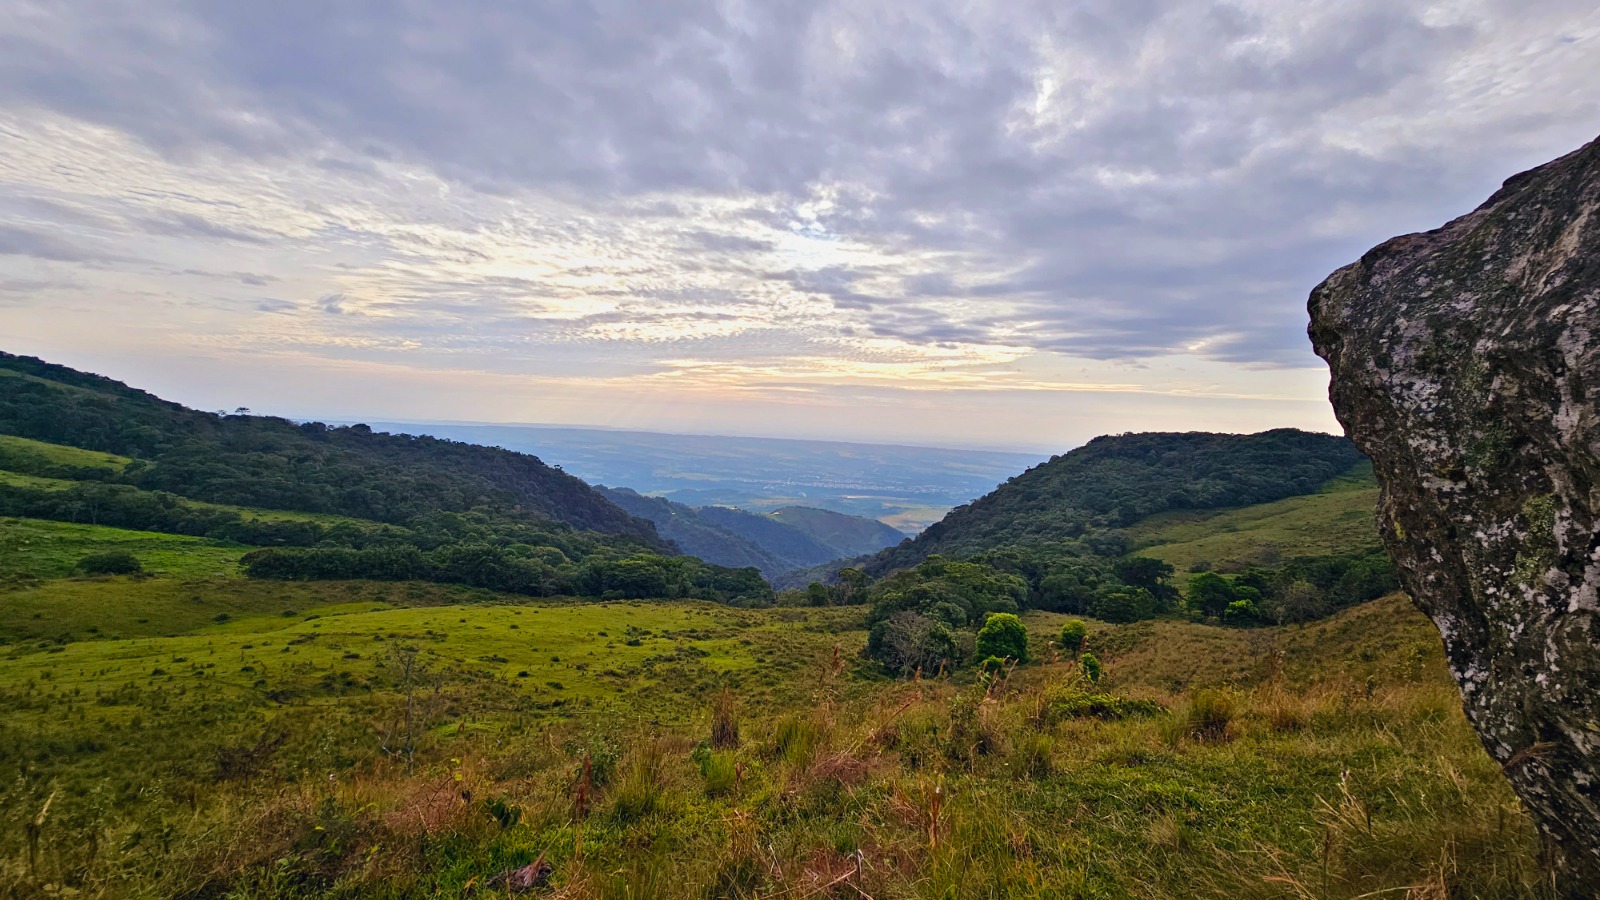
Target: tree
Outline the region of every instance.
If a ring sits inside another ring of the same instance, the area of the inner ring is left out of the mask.
[[[807,589],[807,600],[810,605],[816,607],[825,606],[829,605],[830,595],[827,585],[815,581],[810,583]]]
[[[1123,586],[1110,586],[1098,593],[1090,605],[1089,614],[1109,622],[1124,623],[1137,621],[1153,617],[1157,611],[1154,598],[1143,588]]]
[[[1190,580],[1186,600],[1189,608],[1209,617],[1220,617],[1231,603],[1237,598],[1233,587],[1225,578],[1213,572],[1196,573]]]
[[[1163,607],[1169,607],[1177,598],[1178,592],[1169,582],[1175,571],[1173,566],[1159,559],[1140,556],[1127,556],[1114,561],[1112,569],[1117,578],[1128,585],[1144,589]]]
[[[838,572],[838,583],[835,588],[835,602],[839,605],[852,605],[860,602],[864,599],[871,580],[861,569],[853,567],[845,567]]]
[[[1019,662],[1026,662],[1028,657],[1028,637],[1026,629],[1014,613],[994,613],[989,615],[984,625],[977,634],[975,655],[980,659],[992,656],[1013,659]]]
[[[1331,612],[1331,606],[1321,591],[1313,584],[1304,580],[1296,580],[1278,591],[1275,597],[1277,616],[1280,622],[1291,623],[1305,622],[1324,617]]]
[[[1087,625],[1079,619],[1071,619],[1063,624],[1060,639],[1060,645],[1063,651],[1070,654],[1082,653],[1087,636]]]
[[[1089,569],[1075,567],[1070,569],[1054,572],[1040,580],[1040,598],[1039,607],[1046,610],[1062,612],[1079,613],[1085,612],[1095,596],[1095,581]]]
[[[869,632],[868,654],[880,661],[889,672],[904,674],[919,670],[932,672],[945,662],[953,664],[960,662],[961,658],[954,634],[945,624],[909,610],[902,610],[873,625]]]

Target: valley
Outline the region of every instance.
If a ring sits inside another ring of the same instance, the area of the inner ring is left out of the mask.
[[[0,627],[0,764],[17,776],[0,783],[0,883],[14,896],[328,897],[497,895],[521,871],[549,896],[1163,897],[1193,895],[1356,897],[1444,886],[1465,896],[1540,896],[1537,842],[1531,824],[1461,713],[1434,628],[1399,593],[1375,540],[1371,468],[1341,439],[1287,430],[1253,435],[1155,434],[1109,437],[1025,471],[912,540],[839,512],[786,506],[763,514],[590,486],[515,453],[376,432],[190,412],[94,377],[9,357],[12,374],[33,386],[0,399]],[[999,645],[991,631],[1010,619],[1016,632]],[[397,477],[419,490],[384,493]]]

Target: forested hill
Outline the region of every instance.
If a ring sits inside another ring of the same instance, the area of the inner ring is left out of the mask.
[[[792,571],[876,551],[904,539],[903,534],[878,521],[821,509],[786,507],[765,515],[740,509],[721,506],[692,507],[663,498],[646,496],[628,488],[612,488],[601,485],[595,489],[630,513],[653,523],[662,536],[673,541],[686,553],[716,564],[733,567],[754,566],[770,579]]]
[[[749,566],[757,568],[768,579],[797,566],[759,545],[701,516],[700,510],[662,498],[646,496],[627,488],[612,488],[602,485],[595,488],[603,495],[636,517],[652,522],[661,536],[676,543],[683,552],[715,564],[737,568]],[[829,555],[830,560],[839,555]]]
[[[798,529],[830,548],[836,557],[855,557],[898,544],[906,538],[906,534],[878,520],[838,513],[830,510],[801,506],[787,506],[769,513],[767,517]]]
[[[935,553],[958,558],[1009,548],[1091,537],[1168,510],[1236,507],[1269,502],[1311,492],[1364,459],[1346,438],[1289,429],[1279,429],[1252,435],[1197,433],[1148,433],[1105,436],[1011,478],[988,495],[956,509],[913,540],[880,552],[862,565],[871,575],[915,565]],[[1116,555],[1120,549],[1108,547],[1105,555]]]
[[[511,521],[560,523],[573,528],[627,537],[660,551],[667,548],[649,523],[633,517],[582,482],[526,454],[433,438],[377,433],[362,425],[341,428],[245,414],[225,415],[192,410],[112,380],[32,358],[0,353],[0,433],[135,458],[133,463],[108,478],[139,488],[214,503],[349,516],[401,525],[432,514],[473,512]]]

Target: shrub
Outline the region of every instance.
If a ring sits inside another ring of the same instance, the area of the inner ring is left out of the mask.
[[[1132,622],[1153,617],[1157,611],[1155,599],[1146,589],[1134,587],[1113,587],[1096,595],[1089,605],[1089,612],[1096,617],[1110,622],[1123,623]]]
[[[1027,662],[1028,638],[1026,629],[1014,613],[994,613],[989,615],[976,640],[976,655],[981,658],[996,657],[1013,659],[1019,662]]]
[[[135,574],[143,571],[142,563],[131,553],[119,549],[85,556],[76,564],[79,570],[90,575],[108,575]]]
[[[972,764],[977,756],[989,755],[999,748],[1000,738],[982,708],[984,693],[980,691],[959,693],[951,698],[949,709],[950,721],[946,751],[951,758]]]
[[[1092,683],[1098,683],[1102,674],[1102,663],[1093,653],[1085,652],[1079,657],[1079,665],[1085,677]]]
[[[1159,715],[1165,710],[1160,704],[1150,700],[1124,698],[1105,693],[1095,693],[1073,690],[1053,694],[1047,698],[1045,709],[1048,720],[1052,722],[1075,718],[1096,718],[1110,721]]]
[[[1235,707],[1234,699],[1226,692],[1210,689],[1198,691],[1192,700],[1186,724],[1189,736],[1202,741],[1222,741],[1231,736]]]
[[[1062,650],[1068,653],[1079,653],[1083,652],[1088,631],[1085,623],[1078,619],[1069,619],[1062,627],[1060,638],[1060,643]]]
[[[1241,599],[1230,602],[1223,613],[1222,620],[1224,624],[1237,627],[1250,627],[1265,624],[1264,619],[1255,603],[1248,599]]]
[[[1006,665],[1005,660],[997,656],[990,656],[982,660],[978,667],[980,671],[986,674],[999,674],[1004,672]]]
[[[623,823],[638,821],[653,815],[661,809],[666,788],[666,758],[662,747],[656,740],[642,741],[636,748],[614,791],[612,809],[612,817]]]

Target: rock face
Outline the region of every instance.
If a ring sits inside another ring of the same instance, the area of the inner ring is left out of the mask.
[[[1600,897],[1600,525],[1600,144],[1599,140],[1567,156],[1512,178],[1479,209],[1434,231],[1394,238],[1329,277],[1310,295],[1311,338],[1332,369],[1331,400],[1348,433],[1373,460],[1382,489],[1379,516],[1384,538],[1416,603],[1437,624],[1470,721],[1539,823],[1564,896]]]

